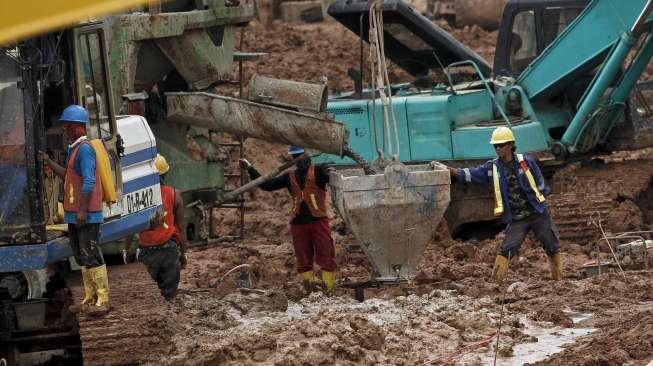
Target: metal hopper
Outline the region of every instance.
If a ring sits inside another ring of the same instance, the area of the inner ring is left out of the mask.
[[[330,178],[331,193],[334,205],[356,237],[378,274],[377,281],[394,281],[413,277],[424,250],[450,202],[450,174],[445,166],[436,164],[435,169],[430,165],[421,165],[407,166],[400,163],[392,163],[386,167],[383,174],[364,175],[362,168],[332,172]]]

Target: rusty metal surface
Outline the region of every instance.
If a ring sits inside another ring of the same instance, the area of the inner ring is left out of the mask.
[[[327,153],[341,155],[346,145],[346,130],[343,124],[330,119],[320,113],[316,115],[297,112],[263,104],[201,92],[193,93],[166,93],[168,109],[167,122],[185,124],[207,128],[214,131],[230,133],[238,136],[254,138],[289,145],[297,145]]]
[[[389,281],[405,279],[413,277],[422,255],[450,201],[450,178],[448,170],[440,165],[434,170],[428,165],[405,166],[399,163],[394,163],[387,166],[383,174],[363,175],[362,169],[354,169],[330,173],[330,182],[332,199],[336,208],[354,234],[378,274],[377,281]]]
[[[258,75],[254,75],[251,79],[248,86],[249,96],[249,100],[256,102],[275,105],[282,107],[289,107],[319,113],[325,110],[327,103],[327,86],[324,84],[312,84],[287,80],[275,79]]]
[[[114,108],[119,111],[122,95],[136,91],[144,86],[134,82],[161,77],[171,71],[171,67],[176,68],[191,88],[201,89],[214,82],[230,78],[234,52],[234,35],[238,25],[244,25],[255,16],[255,3],[249,0],[241,1],[234,7],[223,2],[206,0],[209,2],[197,2],[198,10],[171,12],[163,12],[156,14],[138,11],[108,17],[106,23],[107,42],[109,46],[109,58],[114,98]],[[137,68],[145,68],[144,75],[137,75]],[[144,52],[154,48],[155,52]]]
[[[234,45],[233,35],[234,27],[226,27],[223,31],[222,43],[220,47],[215,47],[205,29],[193,29],[185,31],[183,36],[156,39],[155,43],[184,79],[192,90],[198,90],[206,88],[215,82],[229,77],[231,70]]]

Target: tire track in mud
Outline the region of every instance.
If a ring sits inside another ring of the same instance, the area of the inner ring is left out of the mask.
[[[555,177],[553,181],[554,192],[549,199],[552,216],[559,230],[560,237],[563,242],[585,245],[592,243],[601,236],[599,228],[591,224],[591,215],[597,211],[600,215],[605,230],[607,220],[623,218],[625,223],[629,212],[619,207],[620,203],[629,200],[635,202],[640,194],[647,189],[653,176],[653,160],[648,159],[632,160],[605,162],[600,160],[589,166],[582,167],[578,166],[572,167],[564,173],[565,177],[561,179]],[[569,174],[573,175],[572,179],[567,179]]]
[[[170,353],[171,335],[174,331],[172,319],[173,314],[170,306],[161,296],[157,286],[148,273],[145,266],[137,264],[109,266],[109,278],[111,311],[105,316],[96,318],[83,315],[78,317],[80,339],[82,344],[84,365],[126,365],[141,364]],[[78,277],[68,282],[75,304],[83,297],[83,288]]]

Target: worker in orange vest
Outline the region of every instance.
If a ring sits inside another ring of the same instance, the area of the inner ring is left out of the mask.
[[[561,280],[563,276],[563,267],[558,232],[551,218],[545,196],[551,192],[534,158],[527,154],[516,154],[515,138],[510,128],[501,125],[493,131],[490,143],[494,146],[497,157],[477,167],[460,169],[449,168],[451,176],[461,183],[485,184],[493,186],[495,204],[494,215],[502,218],[506,224],[505,237],[495,261],[493,276],[498,283],[502,282],[506,276],[511,259],[517,256],[519,250],[528,232],[533,231],[549,258],[551,276],[553,280]]]
[[[334,242],[332,238],[327,212],[326,195],[326,186],[329,180],[329,173],[326,165],[313,166],[310,157],[306,156],[303,147],[291,146],[288,152],[294,160],[301,156],[305,156],[296,163],[296,169],[274,178],[260,185],[261,189],[268,191],[286,189],[291,193],[293,201],[291,227],[291,231],[298,271],[306,291],[310,292],[314,289],[315,281],[313,267],[314,261],[321,269],[321,275],[326,294],[332,294],[335,284],[335,273],[336,267]],[[261,174],[245,159],[238,160],[242,168],[247,170],[251,179],[257,179]]]
[[[163,155],[157,154],[155,164],[160,176],[161,186],[161,195],[163,206],[163,211],[158,211],[151,223],[151,228],[138,234],[139,238],[139,246],[137,260],[145,264],[151,276],[156,282],[163,297],[167,300],[172,300],[176,295],[180,278],[180,272],[185,266],[187,262],[185,253],[187,246],[183,199],[180,192],[172,187],[163,184],[166,173],[171,169]],[[123,253],[123,259],[126,264],[129,259],[134,235],[132,235],[126,238]]]
[[[68,225],[70,244],[76,260],[81,268],[85,296],[80,305],[69,307],[72,312],[84,312],[93,315],[105,315],[109,310],[109,289],[106,265],[100,247],[100,225],[103,221],[103,189],[98,166],[96,152],[86,136],[86,126],[89,122],[88,113],[84,107],[77,105],[71,105],[64,109],[60,120],[62,124],[64,137],[69,144],[67,164],[65,168],[54,161],[44,152],[39,151],[39,158],[58,175],[64,179],[64,220]]]

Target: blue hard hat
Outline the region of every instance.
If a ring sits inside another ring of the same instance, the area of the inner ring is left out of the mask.
[[[299,146],[290,146],[289,150],[288,148],[288,153],[292,155],[301,154],[303,154],[305,151],[303,147]]]
[[[63,123],[77,123],[86,124],[89,122],[89,118],[87,110],[83,107],[79,105],[72,104],[65,108],[59,120]]]

